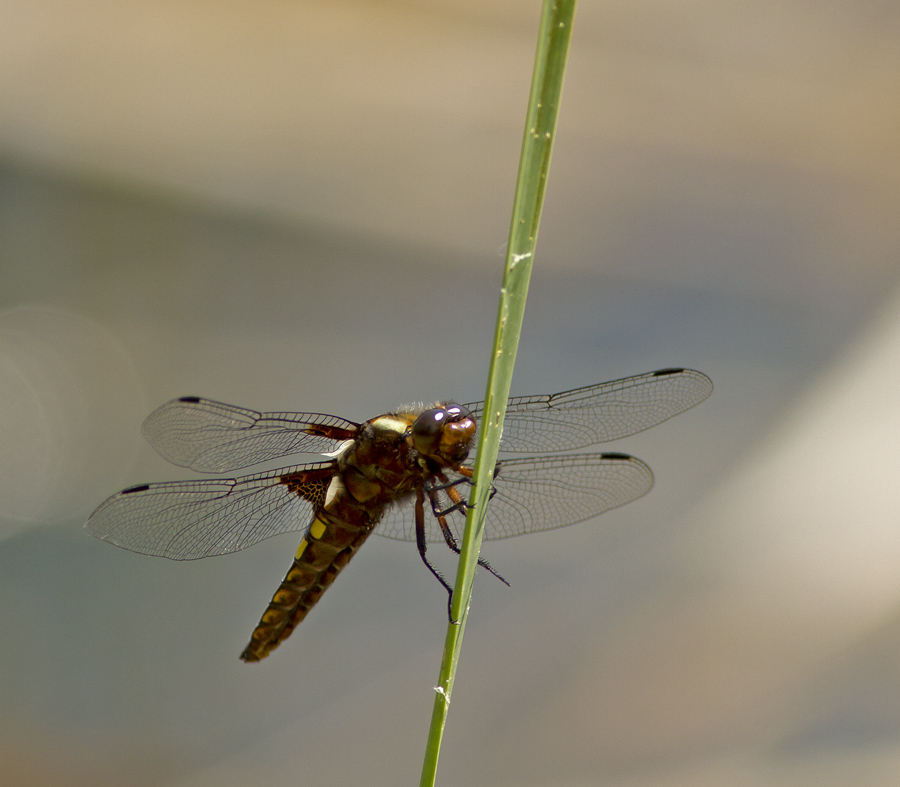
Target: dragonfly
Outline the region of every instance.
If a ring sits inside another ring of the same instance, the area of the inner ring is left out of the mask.
[[[427,544],[443,542],[458,555],[473,472],[468,460],[486,403],[457,404],[451,401],[405,406],[360,423],[321,413],[259,412],[189,395],[163,404],[146,419],[141,430],[154,449],[169,462],[201,473],[223,474],[296,454],[319,454],[321,460],[239,477],[137,484],[110,497],[93,512],[85,526],[93,536],[133,552],[184,561],[232,553],[279,534],[305,530],[290,567],[257,624],[241,657],[244,662],[259,662],[288,638],[371,534],[416,543],[422,561],[451,595],[453,589],[427,558]],[[713,390],[708,376],[690,369],[670,368],[553,394],[509,398],[500,451],[540,455],[503,458],[496,464],[484,530],[485,541],[548,530],[580,522],[642,497],[653,486],[653,473],[643,461],[621,452],[583,453],[578,449],[636,434],[700,404]],[[482,558],[479,565],[506,581]]]

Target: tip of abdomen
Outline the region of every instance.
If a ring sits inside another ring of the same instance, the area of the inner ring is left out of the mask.
[[[273,648],[264,646],[260,647],[261,643],[250,642],[245,648],[240,655],[240,659],[246,663],[255,663],[260,661],[268,655]]]

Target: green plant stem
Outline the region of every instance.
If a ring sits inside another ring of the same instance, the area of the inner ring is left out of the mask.
[[[451,608],[453,620],[448,627],[420,783],[420,787],[434,786],[441,741],[450,704],[480,548],[494,467],[496,463],[535,250],[558,115],[576,0],[544,0],[521,154],[506,261],[484,408],[479,430],[479,441],[474,470],[474,482]]]

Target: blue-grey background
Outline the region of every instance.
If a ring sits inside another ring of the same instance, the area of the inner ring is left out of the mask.
[[[139,436],[142,417],[171,397],[193,393],[261,410],[321,411],[361,420],[411,400],[482,399],[539,10],[537,2],[382,2],[82,3],[6,0],[0,8],[0,715],[0,783],[17,785],[408,784],[417,781],[445,631],[445,597],[410,545],[373,538],[290,640],[260,666],[236,658],[292,557],[298,537],[282,536],[235,555],[185,564],[138,556],[93,540],[80,527],[95,505],[127,484],[189,476],[157,458]],[[717,386],[710,401],[669,423],[609,447],[645,458],[657,474],[656,488],[646,499],[581,526],[485,546],[485,555],[513,586],[479,575],[439,771],[443,785],[892,785],[900,771],[900,512],[897,477],[900,286],[900,16],[891,3],[823,3],[581,5],[513,393],[546,393],[677,364],[702,369]]]

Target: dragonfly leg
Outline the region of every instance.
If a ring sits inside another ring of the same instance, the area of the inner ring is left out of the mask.
[[[446,519],[446,513],[456,510],[464,510],[467,505],[466,501],[462,499],[454,485],[449,485],[445,490],[450,498],[454,505],[444,511],[437,511],[438,501],[434,490],[428,490],[434,512],[442,534],[447,545],[455,554],[460,555],[460,549]],[[487,561],[480,557],[476,563],[484,568],[509,587],[509,583],[505,578],[492,568]],[[417,524],[417,535],[418,533],[418,522]]]
[[[460,511],[464,516],[467,512],[470,507],[469,502],[464,499],[446,508],[441,509],[439,501],[436,499],[432,499],[432,511],[436,517],[445,516],[456,511]]]
[[[437,476],[442,479],[442,483],[432,484],[427,487],[432,508],[435,516],[439,516],[446,515],[455,511],[459,511],[465,514],[470,506],[467,500],[454,488],[461,484],[472,484],[471,480],[464,476],[452,481],[447,480],[444,475]],[[433,492],[445,491],[453,504],[441,510],[439,498]]]
[[[448,615],[451,623],[457,623],[453,619],[450,611],[453,589],[438,570],[431,564],[426,555],[427,544],[425,536],[424,493],[420,486],[417,491],[415,506],[416,540],[419,553],[422,560],[426,566],[448,592]]]
[[[455,511],[459,511],[465,514],[471,508],[475,507],[454,488],[461,484],[473,485],[471,468],[462,466],[457,470],[462,474],[460,478],[450,481],[443,475],[439,475],[443,483],[429,485],[428,489],[433,511],[436,516],[446,515]],[[445,491],[453,504],[442,510],[436,495],[430,495],[430,492]],[[496,487],[492,485],[489,499],[493,498],[496,493]]]
[[[438,477],[442,479],[442,483],[434,484],[429,487],[435,491],[443,490],[463,484],[467,484],[472,485],[472,481],[470,475],[461,475],[461,477],[450,481],[442,473]],[[462,471],[468,468],[460,468]]]

